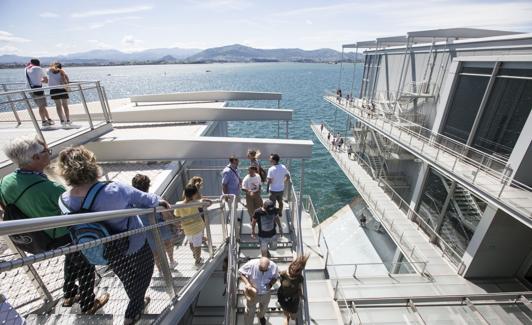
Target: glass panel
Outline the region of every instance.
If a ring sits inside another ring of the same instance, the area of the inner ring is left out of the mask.
[[[478,67],[463,67],[461,71],[461,73],[462,73],[483,74],[489,77],[491,74],[493,69],[492,68]],[[491,63],[491,66],[493,66],[493,63]]]
[[[436,225],[438,218],[448,193],[447,189],[448,185],[444,183],[445,178],[435,172],[431,169],[427,178],[423,191],[423,195],[417,211],[422,218],[434,229]]]
[[[480,121],[473,145],[478,148],[488,153],[498,153],[504,156],[509,156],[513,149],[528,117],[532,107],[532,80],[500,78],[498,77],[495,83],[487,104],[486,108]],[[515,69],[506,69],[509,70],[517,70]]]
[[[448,244],[452,247],[459,253],[464,253],[476,229],[487,204],[473,195],[469,191],[457,184],[447,210],[444,216],[440,230],[440,235],[444,240]]]
[[[463,143],[467,142],[468,137],[472,126],[479,109],[480,103],[484,95],[489,79],[489,78],[474,76],[460,76],[456,88],[452,103],[447,115],[447,119],[444,125],[443,134]]]

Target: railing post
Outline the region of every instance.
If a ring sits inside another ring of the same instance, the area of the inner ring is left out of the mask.
[[[214,255],[213,251],[212,238],[210,224],[210,222],[208,213],[208,209],[206,206],[203,210],[205,224],[207,239],[207,243],[209,252],[211,259]]]
[[[10,101],[12,100],[11,99],[9,95],[6,95],[7,100],[10,102],[10,105],[13,112],[17,121],[18,125],[21,125],[21,121],[20,119],[14,103]],[[2,84],[2,89],[6,92],[8,91],[7,86],[4,84]]]
[[[79,90],[82,103],[84,110],[87,115],[89,123],[91,129],[94,130],[94,127],[91,115],[90,114],[86,101],[81,84],[78,84],[78,88]]]
[[[21,92],[27,105],[28,109],[28,114],[29,114],[36,131],[42,142],[46,144],[46,141],[44,137],[41,129],[38,122],[37,121],[32,109],[31,104],[27,96],[25,91],[23,91]]]
[[[220,223],[222,227],[222,235],[224,240],[226,240],[228,237],[227,228],[226,223],[227,223],[225,215],[225,204],[223,198],[220,203]]]
[[[104,98],[106,105],[109,118],[109,122],[112,122],[112,115],[111,110],[109,104],[109,103],[106,92],[105,87],[102,87],[102,90]]]
[[[160,235],[159,227],[156,227],[150,230],[155,241],[156,245],[155,249],[157,253],[159,262],[163,276],[167,292],[170,298],[174,298],[176,295],[175,287],[174,286],[172,276],[166,255],[166,253]],[[156,217],[156,208],[153,208],[153,213],[149,214],[148,218],[151,226],[157,224]]]
[[[102,110],[103,115],[106,122],[109,122],[110,120],[107,109],[104,97],[103,96],[103,92],[99,81],[96,81],[96,88],[100,102],[100,103]]]

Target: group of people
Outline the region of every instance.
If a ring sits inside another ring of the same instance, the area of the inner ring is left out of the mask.
[[[202,265],[201,248],[204,239],[205,224],[202,207],[180,207],[172,211],[169,203],[157,195],[149,192],[150,180],[146,175],[138,174],[133,178],[130,185],[118,182],[100,182],[102,170],[94,154],[83,146],[69,147],[59,152],[57,165],[60,175],[69,188],[49,178],[45,171],[51,162],[52,150],[37,137],[21,137],[12,140],[4,149],[5,153],[18,167],[15,171],[5,176],[0,183],[0,205],[5,214],[9,211],[9,206],[14,205],[28,218],[49,217],[68,213],[93,212],[138,208],[165,207],[166,211],[155,216],[155,223],[178,219],[178,222],[158,227],[168,260],[173,268],[177,265],[173,253],[177,232],[182,230],[186,236],[196,265]],[[253,237],[255,237],[255,225],[259,226],[258,235],[263,258],[246,264],[239,270],[247,287],[248,304],[247,319],[252,321],[256,303],[260,304],[259,316],[262,324],[270,292],[262,282],[265,277],[255,277],[266,267],[271,274],[271,286],[281,277],[281,287],[278,293],[281,305],[285,308],[287,319],[294,316],[294,305],[300,294],[301,273],[307,258],[300,257],[293,262],[288,271],[279,273],[274,262],[270,261],[268,248],[276,249],[276,225],[282,235],[280,216],[282,218],[284,183],[291,178],[288,170],[280,161],[279,154],[270,154],[271,167],[266,172],[261,168],[258,150],[249,150],[248,157],[251,163],[247,174],[242,181],[238,169],[239,159],[232,157],[222,173],[223,194],[234,194],[238,199],[241,191],[245,192],[247,209],[252,219]],[[134,324],[139,320],[150,298],[145,296],[156,265],[160,270],[160,257],[156,252],[156,244],[151,232],[142,231],[105,244],[105,255],[109,267],[121,281],[129,298],[124,324]],[[106,293],[96,297],[94,291],[96,270],[95,265],[83,250],[65,254],[64,266],[63,307],[69,307],[79,302],[82,314],[94,314],[109,301],[110,295]],[[151,224],[149,216],[131,216],[100,221],[111,235],[142,228]],[[43,231],[51,240],[44,249],[51,250],[76,243],[72,230],[66,227]],[[200,202],[206,207],[211,203],[200,195],[204,180],[200,177],[192,177],[184,188],[183,199],[176,204]],[[266,183],[269,199],[262,201],[261,194],[262,183]],[[86,199],[91,196],[90,210],[85,209]]]
[[[71,125],[70,114],[68,103],[69,96],[68,93],[68,85],[70,81],[68,76],[63,69],[61,63],[54,61],[46,72],[41,66],[40,60],[34,58],[25,66],[25,80],[28,87],[35,90],[31,92],[31,96],[38,108],[43,127],[48,127],[56,123],[50,117],[46,108],[47,104],[45,92],[39,89],[43,87],[43,83],[48,83],[48,87],[57,87],[50,90],[50,98],[54,100],[58,117],[62,126],[66,127]]]
[[[9,206],[14,205],[28,218],[46,217],[83,211],[86,198],[91,195],[90,212],[117,210],[132,208],[151,208],[162,206],[170,211],[170,204],[159,196],[149,192],[150,180],[146,175],[138,174],[132,179],[132,185],[116,182],[99,182],[103,172],[93,153],[82,146],[70,147],[62,150],[58,156],[59,175],[69,187],[69,189],[49,178],[44,172],[49,165],[52,152],[39,138],[22,137],[12,140],[5,148],[5,153],[18,167],[15,171],[5,176],[0,182],[0,204],[5,216],[11,211]],[[155,264],[160,268],[160,258],[155,252],[155,241],[151,233],[143,231],[135,233],[125,238],[106,243],[104,256],[108,261],[108,265],[121,281],[129,298],[124,324],[129,325],[138,321],[150,299],[145,294],[152,278]],[[94,293],[96,269],[83,250],[65,254],[64,266],[63,307],[69,307],[79,302],[82,314],[94,314],[109,301],[110,295],[106,293],[96,297]],[[176,265],[173,255],[176,236],[175,232],[182,229],[188,239],[197,266],[202,264],[201,249],[204,226],[200,208],[180,207],[171,212],[165,212],[156,217],[156,222],[178,218],[184,218],[173,231],[168,224],[159,228],[166,253],[172,266]],[[147,216],[132,216],[105,220],[100,222],[111,235],[142,228],[151,224]],[[70,229],[62,227],[44,231],[50,240],[44,250],[51,250],[76,243]],[[177,203],[197,202],[201,200],[200,189],[204,180],[195,176],[184,189],[184,200]],[[99,187],[98,191],[94,191],[94,187]]]
[[[280,285],[277,290],[277,296],[279,304],[283,310],[285,317],[285,324],[288,325],[290,319],[295,320],[297,316],[300,300],[304,299],[303,290],[303,283],[304,279],[302,274],[309,256],[299,256],[290,263],[288,270],[279,272],[277,264],[266,257],[262,257],[259,259],[252,259],[239,268],[239,272],[241,280],[244,284],[244,294],[246,298],[246,304],[244,324],[249,325],[253,324],[257,303],[259,307],[257,314],[261,325],[266,325],[266,320],[265,316],[271,297],[272,289],[276,282],[280,280]]]

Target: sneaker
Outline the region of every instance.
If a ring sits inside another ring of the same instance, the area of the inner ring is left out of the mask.
[[[195,261],[195,265],[198,266],[203,264],[204,262],[204,261],[203,257],[200,257],[199,259]]]
[[[265,317],[261,317],[263,318],[259,318],[260,322],[261,325],[266,325],[266,321]]]
[[[53,125],[48,121],[43,121],[42,124],[43,127]]]
[[[70,126],[72,125],[72,122],[69,120],[67,120],[66,123],[69,127]]]
[[[53,120],[49,119],[48,118],[48,122],[50,125],[54,125],[55,123]]]
[[[61,126],[65,127],[66,125],[67,127],[67,122],[65,121],[60,121]]]

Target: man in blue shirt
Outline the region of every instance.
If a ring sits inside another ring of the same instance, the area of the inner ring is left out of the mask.
[[[229,164],[223,169],[222,174],[222,190],[223,194],[233,194],[239,197],[242,182],[239,173],[238,169],[239,159],[232,155],[229,159]]]

